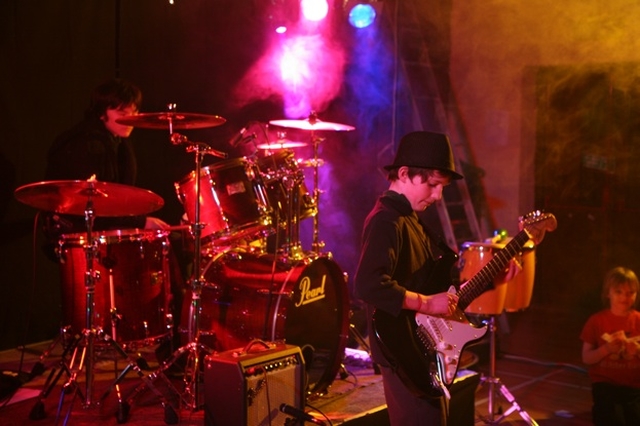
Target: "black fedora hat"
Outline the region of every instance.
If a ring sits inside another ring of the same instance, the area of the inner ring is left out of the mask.
[[[404,166],[441,170],[450,173],[453,179],[461,179],[464,177],[455,170],[455,165],[450,144],[448,137],[444,134],[425,131],[416,131],[407,134],[401,138],[399,145],[393,164],[385,166],[386,171]]]

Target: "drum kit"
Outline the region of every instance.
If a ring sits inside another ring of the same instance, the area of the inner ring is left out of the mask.
[[[63,334],[75,336],[71,344],[66,344],[57,381],[64,370],[70,376],[65,388],[73,387],[87,408],[97,403],[92,395],[95,348],[110,347],[130,361],[107,392],[116,387],[120,403],[119,383],[130,370],[136,371],[143,381],[127,404],[143,389],[149,389],[159,396],[168,419],[173,409],[153,383],[157,377],[168,379],[165,372],[187,354],[182,389],[170,386],[180,397],[180,404],[194,410],[201,407],[202,356],[221,351],[246,348],[256,340],[270,344],[283,341],[302,347],[308,379],[307,394],[323,394],[332,383],[340,367],[347,340],[349,306],[345,275],[318,238],[319,210],[318,167],[323,163],[318,157],[319,132],[351,131],[353,126],[321,121],[314,112],[305,120],[274,120],[262,126],[307,131],[315,156],[304,163],[313,165],[314,189],[310,195],[304,182],[305,177],[291,149],[306,146],[307,142],[288,141],[283,137],[256,143],[257,137],[252,136],[257,154],[228,159],[226,153],[212,149],[205,143],[192,141],[175,131],[219,126],[226,121],[220,116],[177,112],[171,103],[167,112],[139,114],[117,120],[122,124],[148,129],[169,130],[171,144],[184,145],[187,152],[194,154],[195,170],[174,185],[189,224],[166,230],[129,229],[109,231],[93,230],[94,217],[149,215],[164,205],[162,198],[150,191],[130,186],[99,181],[92,177],[85,181],[45,181],[22,186],[14,192],[19,201],[42,211],[84,216],[87,232],[62,235],[58,244],[63,291]],[[179,330],[174,328],[168,255],[170,248],[168,234],[174,228],[186,229],[193,245],[193,262],[190,283],[186,286]],[[129,352],[170,338],[177,330],[185,343],[150,374],[144,374]],[[314,219],[312,251],[303,252],[299,236],[300,220]],[[284,234],[284,241],[277,242],[275,253],[267,252],[262,241],[269,236]],[[212,155],[223,159],[210,166],[201,166],[205,155]],[[85,393],[78,388],[76,380],[83,370],[86,378]],[[43,393],[48,394],[55,383],[48,380]]]

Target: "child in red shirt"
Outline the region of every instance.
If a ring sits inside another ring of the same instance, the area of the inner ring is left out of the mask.
[[[635,308],[640,285],[637,276],[632,270],[622,267],[616,267],[608,272],[604,281],[602,297],[607,308],[592,315],[583,327],[580,337],[583,342],[582,361],[589,366],[589,374],[592,384],[593,407],[592,412],[594,425],[640,425],[640,313]]]

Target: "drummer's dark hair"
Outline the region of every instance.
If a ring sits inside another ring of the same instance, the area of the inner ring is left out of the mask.
[[[624,284],[628,284],[635,293],[638,293],[640,289],[640,283],[637,276],[633,270],[623,267],[615,267],[607,272],[604,281],[602,291],[602,301],[606,307],[610,307],[609,294],[610,289],[614,288],[614,289]],[[639,300],[636,297],[636,306]]]
[[[142,92],[136,85],[124,79],[115,78],[106,81],[95,88],[91,94],[89,106],[84,114],[88,118],[101,118],[109,107],[113,109],[133,105],[139,110],[142,102]]]

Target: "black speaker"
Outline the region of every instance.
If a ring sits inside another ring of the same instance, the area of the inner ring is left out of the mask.
[[[204,384],[205,426],[257,426],[284,425],[289,416],[279,411],[280,404],[286,404],[303,410],[305,403],[305,393],[304,360],[299,346],[280,344],[267,347],[261,346],[259,351],[242,352],[242,348],[205,356]]]
[[[480,376],[477,372],[470,370],[459,370],[453,383],[450,388],[451,398],[449,405],[449,415],[448,424],[455,426],[473,426],[475,422],[475,394],[480,382]]]

